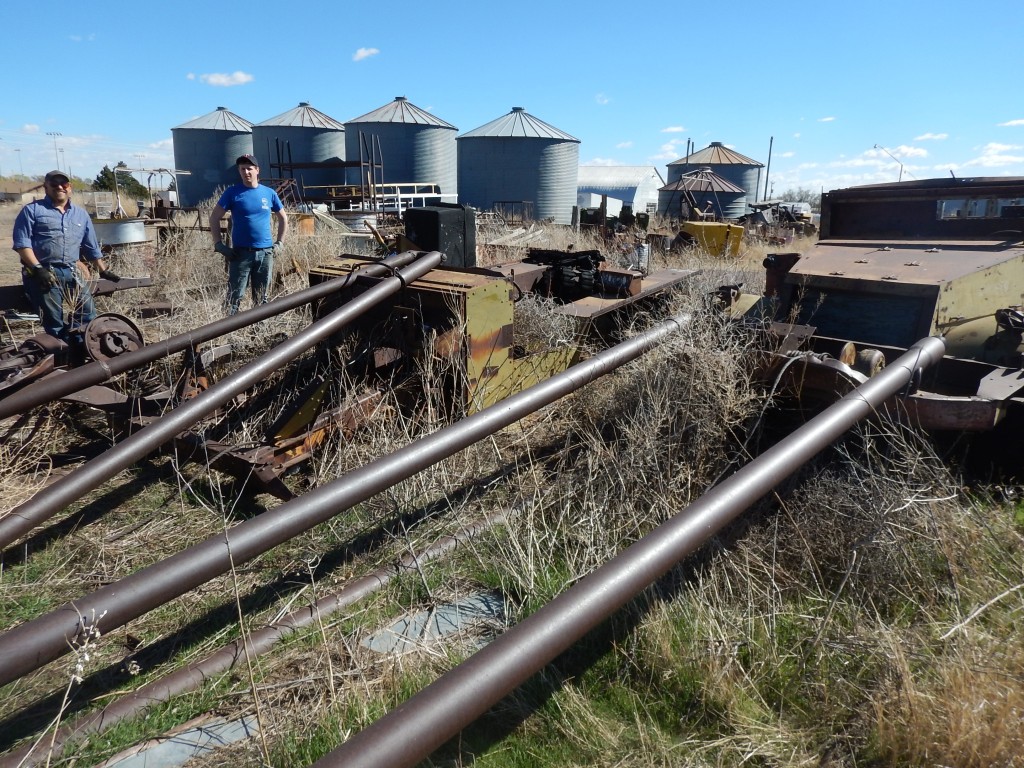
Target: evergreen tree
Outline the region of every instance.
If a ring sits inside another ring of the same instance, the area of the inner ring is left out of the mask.
[[[121,194],[128,199],[148,199],[148,190],[128,173],[116,173],[116,183]],[[115,171],[105,164],[91,185],[94,190],[115,191]],[[115,167],[119,169],[129,167],[121,160]]]

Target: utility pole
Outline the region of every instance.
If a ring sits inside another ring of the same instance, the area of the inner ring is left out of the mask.
[[[18,154],[19,164],[19,175],[23,180],[24,176],[21,149],[17,147],[14,151]]]
[[[874,144],[874,148],[882,151],[896,162],[899,166],[899,172],[898,181],[902,182],[902,178],[904,167],[903,163],[891,153],[884,147],[878,144]]]
[[[58,168],[63,168],[65,172],[67,172],[67,168],[65,160],[64,152],[64,148],[60,148],[59,151],[61,162],[58,163]]]
[[[63,133],[57,132],[46,132],[46,135],[53,137],[54,146],[55,154],[55,159],[57,163],[59,169],[60,164],[57,143],[57,137],[61,137]]]
[[[144,154],[135,154],[135,156],[139,161],[139,166],[138,166],[140,173],[140,185],[142,182],[143,160],[145,156]]]

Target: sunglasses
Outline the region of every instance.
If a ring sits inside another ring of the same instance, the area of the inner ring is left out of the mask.
[[[46,183],[52,187],[60,187],[67,188],[71,185],[70,181],[61,182],[55,181],[51,181]]]

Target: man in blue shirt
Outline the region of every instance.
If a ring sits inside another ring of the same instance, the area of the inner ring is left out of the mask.
[[[92,295],[78,265],[81,255],[97,266],[101,277],[116,282],[121,279],[106,268],[92,221],[85,210],[71,203],[71,186],[69,176],[60,170],[47,172],[44,181],[45,198],[25,205],[16,218],[13,231],[13,248],[19,255],[22,265],[23,284],[33,305],[40,314],[45,332],[59,340],[77,342],[81,341],[80,329],[97,316]],[[70,322],[65,315],[65,305],[71,310]]]
[[[274,190],[259,183],[259,167],[254,155],[244,154],[235,161],[242,183],[231,185],[220,197],[210,216],[210,227],[215,250],[227,259],[228,273],[227,314],[236,314],[249,280],[254,305],[266,303],[273,270],[274,252],[280,247],[288,229],[288,220],[282,202]],[[221,241],[221,220],[227,211],[231,211],[231,248]],[[271,236],[271,213],[277,220],[276,237]]]

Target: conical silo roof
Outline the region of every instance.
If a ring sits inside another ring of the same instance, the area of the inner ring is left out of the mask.
[[[381,123],[393,123],[423,125],[454,129],[454,126],[444,121],[414,105],[403,96],[399,96],[389,103],[366,114],[348,121],[348,123],[364,122]]]
[[[693,193],[706,192],[736,194],[745,194],[746,190],[716,174],[708,168],[700,168],[684,174],[676,181],[659,188],[659,192],[669,192],[685,189]]]
[[[258,123],[258,126],[296,127],[343,131],[344,127],[341,123],[316,109],[306,102],[300,102],[298,106],[281,114]]]
[[[233,113],[225,107],[217,107],[214,111],[177,126],[172,130],[185,129],[214,130],[223,130],[237,132],[246,132],[251,131],[252,123]]]
[[[721,142],[712,142],[708,147],[672,162],[668,165],[686,164],[691,165],[697,164],[702,165],[739,165],[763,167],[762,163],[745,156],[727,147]]]
[[[499,137],[520,137],[549,139],[579,143],[580,140],[527,113],[523,107],[514,107],[509,113],[486,124],[463,134],[458,138]]]

